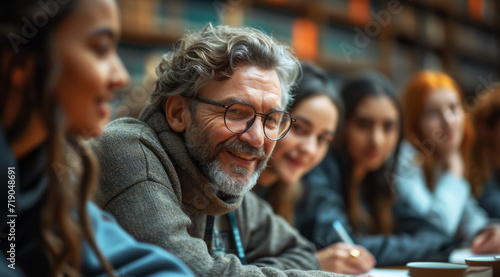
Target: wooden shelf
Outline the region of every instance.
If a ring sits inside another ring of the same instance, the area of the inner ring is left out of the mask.
[[[466,58],[472,60],[488,65],[500,68],[500,60],[496,59],[491,59],[491,57],[487,57],[486,55],[482,55],[475,52],[464,50],[455,50],[455,52],[456,56]]]
[[[483,29],[487,30],[489,32],[500,34],[500,28],[493,23],[482,22],[472,19],[468,14],[458,10],[458,9],[455,5],[435,4],[436,2],[430,0],[426,1],[411,1],[407,0],[402,2],[404,4],[413,6],[419,8],[421,11],[428,12],[444,17],[446,17],[455,21],[463,23]],[[496,19],[498,22],[498,15]]]
[[[326,70],[332,72],[342,72],[344,76],[344,74],[349,74],[358,72],[362,71],[378,69],[379,65],[377,62],[365,61],[353,61],[347,64],[343,57],[336,57],[325,54],[320,54],[314,62]]]
[[[297,13],[303,13],[307,10],[309,6],[311,6],[309,2],[303,1],[293,1],[281,2],[277,2],[262,0],[247,0],[248,4],[252,5],[256,5],[265,6],[270,8],[279,9],[285,11]]]
[[[177,41],[182,36],[183,30],[178,29],[172,30],[167,31],[169,32],[163,32],[148,30],[150,31],[138,31],[127,29],[125,28],[122,32],[122,41],[126,43],[138,44],[144,46],[170,45]]]
[[[460,9],[453,0],[400,0],[403,11],[392,16],[388,26],[381,26],[378,35],[368,36],[370,43],[359,50],[363,51],[349,62],[344,58],[340,44],[345,43],[354,45],[360,29],[363,33],[368,24],[361,25],[350,18],[348,0],[339,1],[340,5],[327,5],[328,1],[318,0],[285,0],[281,1],[259,0],[241,0],[231,8],[232,14],[218,20],[215,24],[229,24],[233,26],[252,25],[272,34],[286,44],[292,42],[292,27],[295,20],[305,18],[317,25],[318,35],[316,63],[334,75],[341,76],[365,70],[374,69],[381,71],[400,84],[401,79],[426,65],[425,60],[430,57],[431,65],[441,64],[444,71],[459,79],[466,91],[475,86],[462,78],[466,70],[455,64],[460,60],[470,60],[478,64],[480,68],[494,68],[496,73],[500,72],[500,52],[495,48],[500,48],[500,28],[490,22],[482,22],[472,19],[466,11]],[[139,24],[132,24],[124,22],[122,38],[127,43],[155,47],[172,44],[181,37],[186,26],[196,26],[203,23],[206,13],[206,18],[214,17],[217,8],[198,0],[196,6],[190,1],[174,0],[170,1],[150,0],[153,5],[173,6],[170,10],[162,12],[148,6],[140,13],[128,10],[128,15],[147,14],[144,10],[155,11],[149,18],[132,18],[131,22],[147,22],[146,26],[134,26]],[[387,11],[387,6],[392,0],[377,0],[377,9]],[[495,19],[500,27],[500,3],[495,2]],[[134,0],[118,0],[126,2],[129,7],[136,5]],[[205,15],[200,20],[196,15]],[[214,10],[204,11],[209,8]]]
[[[286,3],[278,2],[272,2],[264,0],[249,0],[249,3],[258,5],[262,7],[269,7],[275,9],[279,9],[283,11],[295,13],[308,17],[315,20],[326,22],[334,22],[343,26],[352,27],[357,26],[349,18],[346,12],[340,10],[336,7],[329,6],[324,3],[316,3],[313,1],[287,1]]]

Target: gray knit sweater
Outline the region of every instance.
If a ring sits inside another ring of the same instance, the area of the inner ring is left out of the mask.
[[[140,119],[124,118],[111,122],[100,139],[92,143],[101,165],[100,187],[96,196],[96,203],[115,216],[121,226],[138,240],[161,246],[181,259],[198,276],[340,276],[335,274],[318,271],[300,271],[318,269],[314,246],[300,235],[281,218],[273,214],[272,209],[264,202],[251,193],[247,194],[243,199],[238,197],[221,200],[212,192],[210,183],[198,170],[190,158],[180,135],[171,130],[163,113],[151,107],[147,107],[141,114]],[[211,255],[204,240],[205,227],[207,215],[217,216],[216,221],[222,226],[227,226],[225,214],[234,209],[235,212],[248,265],[242,265],[237,256],[231,254]]]

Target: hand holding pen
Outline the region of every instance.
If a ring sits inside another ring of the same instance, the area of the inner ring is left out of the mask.
[[[366,273],[375,266],[376,261],[372,254],[363,247],[355,244],[339,221],[336,221],[332,224],[334,229],[342,240],[344,242],[339,242],[329,246],[317,252],[316,255],[322,269],[328,271],[349,274],[359,274]]]

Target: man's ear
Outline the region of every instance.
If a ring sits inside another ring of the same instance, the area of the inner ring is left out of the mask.
[[[173,95],[175,96],[170,96],[167,100],[165,104],[165,112],[166,118],[171,128],[176,132],[180,133],[184,132],[187,128],[190,121],[190,112],[185,98],[179,95]]]

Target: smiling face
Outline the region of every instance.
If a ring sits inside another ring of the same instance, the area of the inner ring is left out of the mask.
[[[120,30],[117,8],[113,0],[87,0],[78,2],[72,15],[65,20],[56,31],[55,36],[56,53],[60,55],[60,77],[56,85],[57,98],[67,120],[67,129],[70,133],[88,136],[101,135],[103,123],[110,116],[110,108],[108,102],[113,98],[115,90],[123,87],[127,82],[129,77],[116,53],[116,46]]]
[[[346,135],[347,147],[355,167],[363,169],[365,171],[374,171],[381,167],[387,160],[396,147],[400,130],[399,129],[399,114],[397,108],[390,98],[383,96],[368,96],[359,102],[352,116],[346,123]]]
[[[420,125],[421,137],[424,139],[430,139],[436,144],[436,155],[445,155],[459,149],[463,140],[464,134],[464,112],[461,106],[461,103],[457,93],[449,89],[438,89],[438,90],[431,92],[425,101],[424,109],[420,118]]]
[[[229,195],[242,195],[254,186],[262,169],[266,166],[267,161],[272,152],[276,142],[265,138],[262,119],[256,120],[246,132],[238,134],[233,133],[226,128],[224,121],[225,108],[215,106],[203,103],[197,103],[196,113],[191,115],[192,122],[187,127],[185,135],[187,147],[191,156],[201,171],[212,183],[216,192],[222,192]],[[228,105],[238,102],[242,102],[252,105],[258,113],[267,114],[275,110],[281,110],[281,91],[279,78],[275,71],[263,70],[253,66],[240,66],[235,71],[232,77],[223,81],[208,80],[198,95]]]
[[[305,99],[296,105],[290,114],[298,120],[293,123],[289,132],[284,138],[278,141],[266,172],[270,171],[283,182],[288,183],[293,183],[299,180],[302,176],[308,172],[324,158],[333,139],[338,120],[338,110],[328,96],[324,95],[316,95]]]

